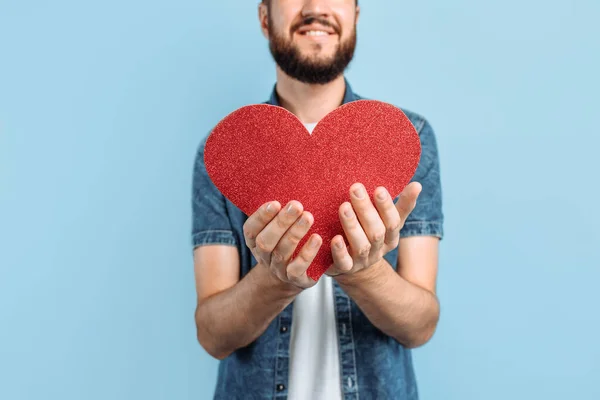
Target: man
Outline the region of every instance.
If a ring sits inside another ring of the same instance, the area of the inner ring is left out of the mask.
[[[291,259],[297,244],[308,232],[315,218],[297,200],[283,205],[273,198],[248,218],[217,190],[207,175],[203,160],[204,141],[200,144],[195,165],[193,188],[193,230],[192,235],[198,304],[196,312],[197,336],[202,348],[220,361],[215,395],[216,399],[418,399],[410,349],[427,342],[433,334],[439,317],[439,307],[435,292],[438,258],[438,243],[442,236],[441,190],[437,146],[432,128],[424,118],[403,109],[418,132],[422,147],[421,159],[413,180],[396,200],[382,187],[377,188],[373,205],[361,182],[349,187],[350,202],[339,205],[339,216],[349,245],[338,235],[329,244],[334,263],[317,283],[306,275],[306,270],[324,241],[316,233],[308,240],[295,259]],[[342,75],[354,55],[359,8],[356,0],[263,0],[258,9],[260,24],[276,63],[277,82],[268,103],[284,107],[296,115],[310,131],[320,119],[343,103],[360,99]]]

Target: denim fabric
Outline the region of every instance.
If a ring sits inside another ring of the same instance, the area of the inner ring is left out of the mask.
[[[337,283],[333,279],[340,357],[340,381],[345,400],[370,399],[419,399],[410,350],[376,328]],[[292,302],[270,324],[264,333],[253,343],[236,351],[219,364],[218,377],[214,395],[214,399],[287,399],[290,337],[293,307]],[[207,175],[203,158],[206,138],[201,141],[194,166],[192,209],[193,213],[192,234],[192,247],[210,244],[230,245],[237,247],[240,257],[240,278],[244,277],[257,262],[245,243],[242,229],[247,216],[220,193]],[[421,158],[413,180],[421,183],[423,187],[415,208],[406,221],[400,236],[428,235],[443,238],[443,219],[439,159],[435,135],[429,123],[421,115],[402,109],[419,133],[422,147]],[[343,103],[361,99],[347,83]],[[396,270],[398,253],[397,248],[384,257]],[[275,87],[267,104],[278,105]]]

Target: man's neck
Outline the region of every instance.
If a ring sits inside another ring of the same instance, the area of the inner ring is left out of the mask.
[[[304,123],[316,123],[326,115],[342,104],[345,92],[345,83],[343,75],[341,75],[333,81],[327,84],[321,85],[314,84],[314,85],[303,83],[290,77],[277,68],[277,80],[276,89],[280,105],[294,114]]]

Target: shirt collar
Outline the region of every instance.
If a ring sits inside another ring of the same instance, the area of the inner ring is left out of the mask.
[[[349,102],[357,100],[357,97],[353,91],[347,79],[344,77],[345,87],[345,91],[343,100],[342,104],[345,104]],[[266,103],[275,106],[280,106],[277,95],[276,90],[276,85],[274,85],[270,98]]]

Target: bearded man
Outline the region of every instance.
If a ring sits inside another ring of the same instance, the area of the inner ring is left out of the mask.
[[[395,200],[384,187],[378,187],[371,195],[359,181],[348,188],[350,201],[339,205],[339,217],[349,246],[340,234],[327,243],[334,262],[327,272],[316,282],[306,275],[306,270],[323,244],[323,238],[313,233],[294,258],[295,249],[314,223],[314,216],[295,200],[283,205],[273,198],[248,217],[220,193],[209,178],[204,163],[205,139],[199,146],[193,173],[192,232],[197,298],[196,319],[198,343],[212,356],[220,360],[214,399],[287,399],[300,400],[373,399],[418,399],[418,393],[410,349],[425,344],[432,336],[438,323],[440,308],[436,293],[439,242],[444,234],[439,159],[435,135],[427,119],[403,108],[419,135],[422,151],[418,167],[411,181]],[[353,90],[343,74],[354,55],[360,9],[356,0],[263,0],[258,6],[259,23],[276,64],[276,83],[267,103],[285,108],[297,116],[310,133],[323,117],[343,104],[361,99]]]

